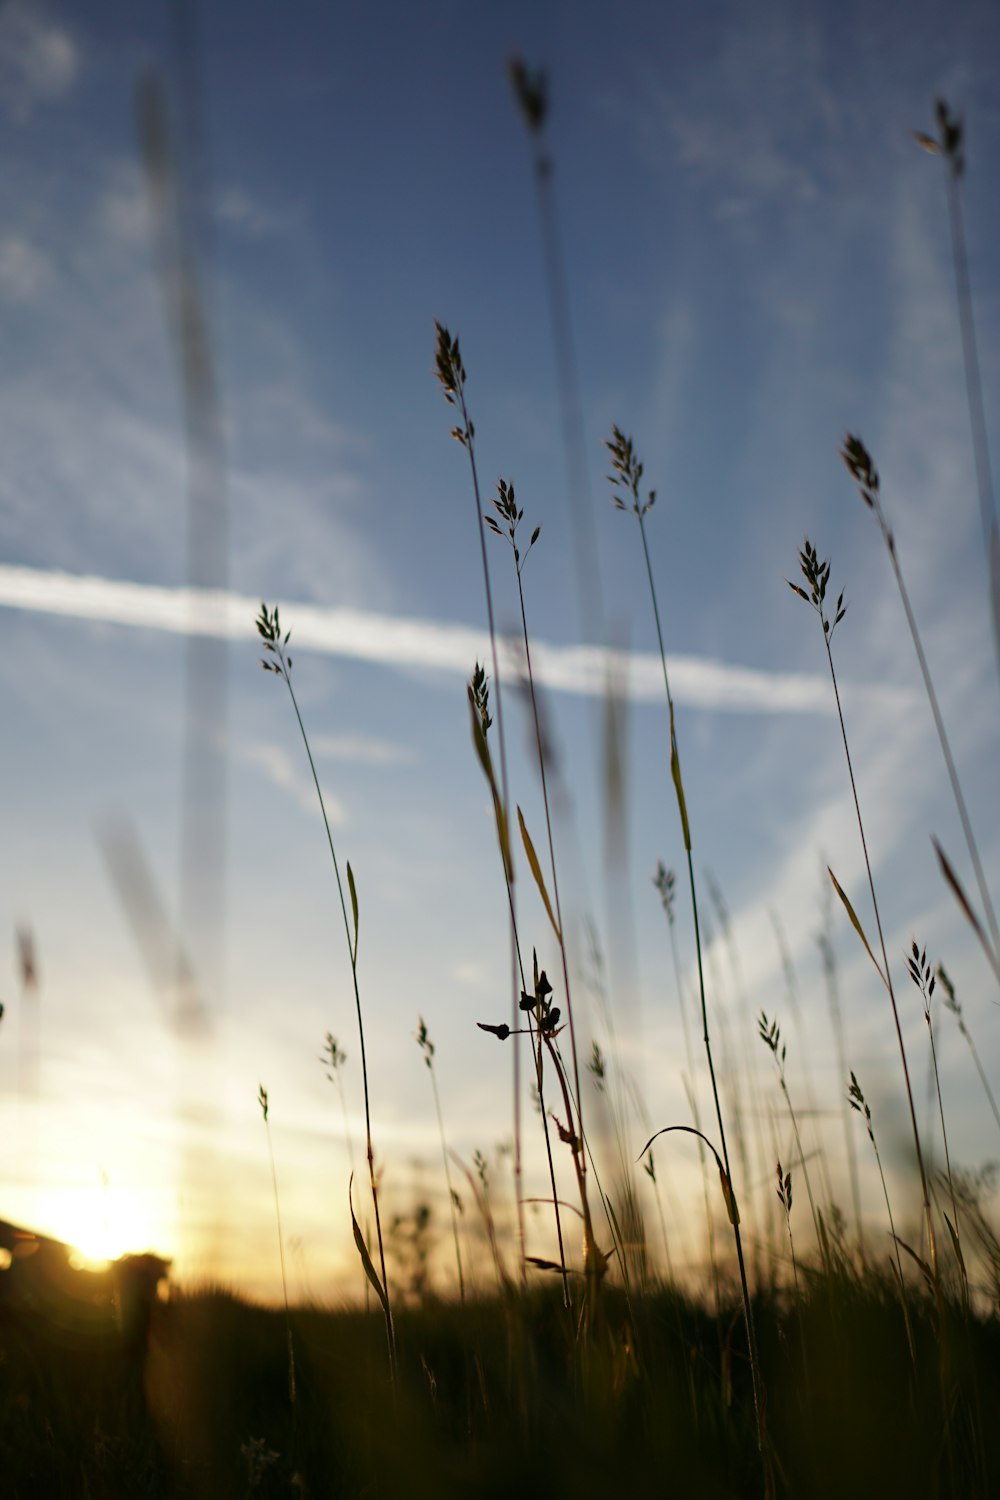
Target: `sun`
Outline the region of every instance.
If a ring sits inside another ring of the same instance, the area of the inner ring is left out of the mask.
[[[45,1231],[73,1248],[84,1262],[93,1265],[115,1260],[125,1253],[155,1249],[158,1236],[162,1239],[162,1229],[155,1224],[148,1203],[142,1195],[104,1184],[91,1187],[54,1189],[45,1194],[38,1211],[39,1222],[45,1226]]]

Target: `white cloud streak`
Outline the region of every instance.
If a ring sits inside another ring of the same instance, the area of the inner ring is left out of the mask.
[[[243,640],[253,635],[252,622],[259,610],[258,600],[225,592],[171,588],[15,566],[0,566],[0,606],[101,623],[137,627],[184,635],[200,635]],[[284,626],[293,628],[293,648],[411,670],[468,675],[474,662],[489,659],[489,638],[484,631],[453,624],[355,610],[284,604]],[[773,713],[830,713],[830,685],[820,675],[768,672],[680,654],[668,659],[676,702],[704,709]],[[552,690],[594,697],[604,695],[609,666],[622,693],[633,702],[659,701],[664,691],[660,658],[650,653],[607,651],[591,646],[557,646],[539,643],[533,647],[533,662],[539,680]],[[895,687],[878,687],[883,703],[903,707],[911,695]]]

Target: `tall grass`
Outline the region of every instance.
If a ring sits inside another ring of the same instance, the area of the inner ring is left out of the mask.
[[[692,841],[677,740],[674,705],[671,692],[657,594],[645,526],[645,518],[655,502],[656,494],[652,489],[642,499],[639,492],[644,468],[636,455],[632,440],[614,425],[611,438],[605,445],[611,455],[613,474],[609,476],[615,508],[623,512],[631,511],[638,523],[658,642],[669,719],[669,770],[675,793],[687,863],[692,910],[704,1041],[718,1126],[724,1171],[722,1182],[738,1260],[744,1315],[750,1354],[758,1444],[764,1450],[764,1409],[752,1305],[748,1286],[739,1217],[709,1031]]]
[[[847,896],[830,870],[831,880],[888,993],[898,1042],[921,1187],[925,1226],[929,1244],[933,1277],[937,1281],[937,1252],[928,1181],[918,1126],[905,1045],[885,942],[854,772],[832,652],[832,641],[836,628],[846,615],[843,590],[839,595],[831,617],[827,616],[826,597],[830,576],[830,561],[820,562],[817,550],[807,537],[800,555],[800,569],[809,591],[787,580],[792,591],[812,607],[819,621],[833,689],[868,883],[882,958],[881,967],[871,950],[861,925]]]
[[[378,1296],[384,1314],[390,1375],[395,1389],[397,1355],[380,1215],[372,1131],[368,1071],[358,971],[359,904],[354,876],[349,861],[346,870],[351,900],[353,923],[349,920],[343,885],[328,816],[310,745],[291,680],[292,658],[287,650],[291,631],[282,635],[278,607],[271,612],[263,601],[255,625],[267,655],[260,661],[263,669],[280,677],[286,685],[304,746],[317,796],[338,891],[352,975],[361,1057],[366,1129],[366,1150],[379,1256],[380,1276],[375,1270],[351,1206],[355,1242],[367,1276]]]
[[[265,604],[257,621],[267,668],[286,682],[312,771],[338,887],[354,982],[364,1085],[368,1162],[380,1267],[376,1271],[352,1211],[355,1243],[384,1312],[394,1390],[393,1447],[408,1451],[412,1475],[425,1454],[449,1454],[434,1474],[464,1474],[504,1492],[529,1478],[536,1487],[594,1494],[594,1452],[611,1455],[612,1488],[636,1488],[662,1469],[686,1494],[718,1477],[711,1458],[724,1453],[722,1493],[823,1495],[842,1455],[889,1392],[916,1450],[935,1457],[914,1467],[905,1453],[879,1492],[913,1492],[931,1470],[934,1494],[990,1493],[988,1477],[1000,1472],[979,1413],[996,1385],[982,1352],[991,1336],[975,1275],[984,1268],[1000,1287],[1000,1244],[982,1207],[982,1187],[952,1160],[930,1009],[939,985],[968,1043],[999,1127],[1000,1112],[946,973],[913,943],[907,967],[924,1003],[946,1167],[932,1183],[917,1122],[909,1066],[832,648],[845,609],[843,593],[828,605],[830,570],[808,538],[799,556],[802,582],[789,585],[819,618],[877,933],[874,946],[833,871],[830,880],[888,995],[901,1060],[929,1259],[907,1242],[910,1227],[893,1206],[869,1103],[852,1071],[845,1103],[864,1118],[885,1203],[890,1256],[865,1255],[857,1161],[847,1137],[857,1244],[833,1201],[826,1147],[817,1124],[814,1153],[802,1139],[804,1112],[786,1071],[786,1047],[770,1006],[750,1005],[724,901],[704,871],[735,976],[735,1001],[709,1013],[706,978],[717,978],[722,944],[711,940],[708,908],[702,906],[648,521],[654,500],[631,438],[616,424],[607,443],[614,506],[635,519],[662,670],[666,712],[666,763],[684,847],[693,931],[693,969],[715,1125],[703,1130],[676,923],[677,879],[662,863],[653,878],[668,924],[693,1124],[665,1124],[628,1163],[642,1159],[657,1201],[660,1252],[627,1202],[630,1178],[609,1194],[601,1186],[602,1154],[585,1130],[580,1038],[552,805],[551,763],[543,724],[524,576],[542,528],[522,539],[523,513],[512,482],[503,478],[484,509],[464,365],[457,337],[437,323],[436,376],[458,422],[452,432],[468,458],[490,637],[492,680],[478,661],[467,687],[470,735],[491,795],[510,940],[510,1019],[476,1021],[481,1031],[513,1047],[514,1229],[497,1179],[481,1149],[470,1158],[448,1148],[434,1066],[435,1048],[422,1018],[416,1036],[431,1082],[451,1217],[454,1272],[444,1279],[459,1295],[435,1300],[428,1285],[407,1314],[407,1338],[398,1345],[389,1301],[375,1169],[358,970],[358,899],[351,867],[343,885],[318,780],[292,684],[288,639]],[[526,701],[546,827],[536,848],[508,764],[494,595],[486,533],[507,544],[513,561]],[[870,456],[858,437],[847,434],[841,455],[880,527],[917,652],[977,880],[982,917],[972,923],[1000,959],[996,916]],[[709,1313],[705,1265],[692,1298],[681,1293],[673,1250],[682,1227],[660,1193],[661,1150],[654,1161],[653,1142],[694,1137],[701,1163],[714,1318]],[[557,239],[547,249],[567,451],[577,440],[565,275]],[[544,80],[516,63],[511,73],[535,146],[543,224],[556,221],[543,130],[548,106]],[[520,1046],[528,1045],[550,1184],[546,1196],[527,1195]],[[518,919],[514,880],[523,857],[559,950],[554,986]],[[754,1096],[758,1076],[745,1065],[756,1012],[758,1036],[772,1056],[794,1139],[794,1160],[778,1145],[779,1125]],[[399,1471],[369,1438],[357,1492],[399,1493]],[[559,1259],[527,1253],[525,1207],[551,1206]],[[824,931],[821,952],[840,1074],[846,1057],[831,935]],[[767,1238],[746,1233],[738,1201],[766,1184]],[[732,1255],[715,1238],[709,1163],[717,1170],[732,1237]],[[942,1204],[961,1280],[939,1268],[933,1206]],[[793,1176],[810,1203],[815,1245],[793,1226]],[[567,1147],[576,1185],[575,1202],[559,1192],[555,1152]],[[774,922],[790,1001],[798,1012],[796,981],[783,931]],[[598,1247],[590,1190],[598,1192],[614,1249]],[[594,1041],[588,1070],[599,1093],[608,1087],[608,1062]],[[582,1265],[566,1251],[569,1216],[582,1226]],[[475,1289],[476,1258],[493,1263],[494,1293]],[[563,1302],[531,1279],[527,1268],[559,1275]],[[471,1209],[459,1220],[452,1167],[467,1182]],[[337,1083],[343,1052],[328,1036],[328,1070]],[[622,1109],[615,1120],[623,1162],[630,1121]],[[885,1443],[888,1416],[869,1439],[871,1454]],[[745,1249],[753,1256],[756,1296],[751,1296]],[[809,1078],[808,1115],[822,1113]],[[654,1436],[663,1422],[670,1426],[669,1450]],[[507,1451],[519,1455],[517,1472],[502,1469]],[[806,1451],[814,1434],[825,1460]]]

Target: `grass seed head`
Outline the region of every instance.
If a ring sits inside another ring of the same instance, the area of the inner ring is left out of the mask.
[[[668,870],[660,859],[657,865],[652,881],[659,894],[664,911],[671,925],[674,921],[674,905],[676,893],[676,876],[673,870]]]
[[[849,433],[845,437],[840,455],[845,465],[857,484],[862,498],[869,508],[874,510],[878,508],[880,482],[878,472],[866,448],[859,438]]]
[[[520,56],[514,55],[508,61],[508,75],[524,120],[532,135],[540,135],[544,127],[548,111],[548,81],[546,72],[542,69],[530,70]]]
[[[644,469],[636,454],[632,439],[613,423],[611,439],[605,442],[605,447],[610,451],[613,474],[606,476],[613,489],[612,499],[616,508],[623,511],[631,509],[641,519],[655,503],[656,491],[649,490],[645,503],[641,502],[639,487]],[[627,489],[631,498],[629,503],[617,492],[622,488]]]
[[[417,1042],[423,1054],[425,1063],[428,1069],[432,1069],[435,1047],[430,1037],[423,1017],[418,1017],[418,1031],[416,1035]]]

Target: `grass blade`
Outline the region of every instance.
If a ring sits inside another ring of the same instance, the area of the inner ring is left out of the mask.
[[[847,913],[883,983],[888,988],[888,981],[869,944],[859,920],[847,895],[828,866],[828,872],[835,889],[843,904]]]
[[[349,1184],[349,1202],[354,1238],[366,1276],[374,1289],[382,1306],[384,1313],[388,1316],[389,1309],[385,1291],[374,1266],[353,1209],[352,1194],[353,1176],[352,1172]]]
[[[1000,968],[998,960],[953,868],[937,839],[932,836],[932,840],[942,873],[984,949],[994,971],[1000,978]]]
[[[354,938],[352,956],[356,963],[358,950],[359,908],[355,882],[350,862],[347,861],[346,869],[353,914]]]
[[[518,819],[525,852],[534,878],[557,939],[561,943],[562,937],[559,925],[554,914],[535,849],[527,829],[521,809],[518,805]]]
[[[508,883],[513,884],[515,877],[511,854],[506,810],[498,787],[489,748],[479,712],[470,687],[469,698],[473,742],[479,760],[492,792],[498,837]]]

